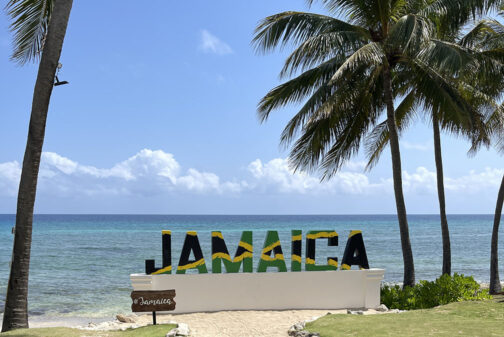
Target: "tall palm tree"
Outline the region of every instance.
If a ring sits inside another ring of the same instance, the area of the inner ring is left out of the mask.
[[[457,57],[448,57],[459,52],[454,46],[434,39],[434,24],[430,16],[450,16],[453,21],[461,21],[487,7],[488,2],[467,0],[456,1],[444,0],[426,2],[421,0],[398,1],[390,0],[321,0],[330,15],[301,12],[284,12],[266,18],[257,26],[253,43],[257,50],[265,52],[292,42],[296,47],[286,61],[280,74],[282,78],[302,73],[270,91],[259,103],[258,111],[261,121],[265,121],[273,110],[291,103],[306,101],[298,113],[289,121],[281,136],[281,144],[288,145],[294,142],[289,157],[294,168],[308,171],[321,170],[323,179],[329,178],[354,154],[358,152],[363,138],[377,122],[382,111],[386,111],[385,124],[389,134],[396,206],[400,232],[404,266],[403,286],[412,286],[415,282],[414,264],[402,186],[401,163],[394,99],[400,94],[415,96],[406,90],[409,82],[416,81],[415,87],[444,109],[469,110],[468,106],[451,83],[438,73],[430,64],[443,62],[452,67]],[[338,14],[343,14],[347,21],[337,19]]]
[[[481,144],[489,145],[489,136],[502,129],[502,123],[497,123],[499,114],[501,110],[496,100],[500,97],[503,89],[503,56],[504,46],[502,37],[499,46],[495,38],[490,39],[489,36],[495,36],[497,31],[504,31],[502,26],[495,20],[482,20],[463,37],[456,39],[457,34],[452,34],[451,42],[459,52],[457,56],[462,60],[457,68],[445,72],[444,64],[439,64],[437,71],[455,84],[461,95],[473,109],[465,111],[458,111],[454,110],[444,111],[440,110],[438,106],[432,106],[429,111],[425,111],[432,122],[434,133],[434,142],[437,179],[443,241],[443,274],[450,274],[451,257],[449,247],[450,243],[444,204],[444,191],[440,136],[440,127],[450,132],[467,137],[473,144],[470,152],[474,153]],[[372,167],[377,161],[388,139],[387,130],[383,125],[379,125],[370,135],[367,146],[370,160],[367,167]],[[420,92],[416,92],[413,103],[411,97],[407,96],[400,106],[405,105],[410,108],[412,104],[426,107],[425,99]],[[409,124],[408,117],[404,111],[398,110],[396,114],[401,131]],[[462,24],[457,28],[452,33],[462,30]],[[484,121],[490,113],[490,117],[486,123]],[[438,31],[438,35],[450,35],[443,34]]]
[[[438,198],[439,205],[442,237],[443,253],[443,257],[442,274],[451,274],[451,249],[448,223],[446,213],[443,167],[441,149],[440,125],[445,126],[440,119],[440,112],[432,109],[431,113],[433,132]],[[462,29],[465,22],[458,22],[460,26],[452,26],[447,29],[445,24],[439,24],[439,20],[437,30],[439,38],[444,38],[454,43],[458,42],[461,48],[475,47],[467,42],[471,39],[471,32],[457,41],[456,37]],[[454,116],[460,119],[451,122],[456,124],[456,128],[451,127],[451,131],[468,135],[474,140],[474,136],[479,134],[482,130],[483,125],[480,122],[475,125],[470,117],[474,116]],[[484,66],[484,64],[492,63],[492,60],[478,58],[476,62],[485,61],[477,67],[474,67],[474,59],[470,57],[468,62],[462,62],[460,69],[464,73],[468,64],[473,65],[466,76],[473,76],[475,69],[478,69],[479,77],[493,77],[491,72],[497,70],[493,67]],[[479,108],[492,108],[494,104],[493,100],[490,96],[490,92],[487,91],[485,99],[479,102]],[[476,86],[481,85],[481,81],[471,88],[470,95],[476,92],[477,96],[482,92],[474,90]],[[466,50],[463,52],[477,53],[481,51],[480,49]],[[488,142],[487,134],[483,138],[479,138],[480,142],[484,139]],[[468,123],[460,123],[465,117]],[[495,92],[493,96],[500,95],[499,91]],[[461,88],[463,90],[468,88],[467,84]],[[480,28],[476,27],[477,31]],[[450,19],[445,17],[444,19]]]
[[[44,139],[47,114],[56,71],[58,65],[73,0],[11,0],[7,6],[8,12],[14,21],[11,27],[14,32],[15,49],[13,59],[23,63],[37,58],[41,51],[39,67],[33,95],[32,108],[26,148],[23,163],[18,195],[13,251],[10,275],[8,284],[2,328],[3,332],[18,328],[28,328],[28,283],[32,230],[33,214],[40,161]]]
[[[502,66],[504,62],[503,56],[504,52],[504,26],[497,20],[482,20],[469,31],[463,41],[464,44],[478,49],[492,56]],[[499,274],[498,263],[498,237],[504,199],[504,176],[503,178],[498,193],[495,210],[491,241],[490,274],[490,280],[489,293],[496,294],[502,291]],[[488,119],[486,126],[494,141],[494,145],[500,153],[504,151],[504,104],[496,108],[494,112]],[[500,97],[504,91],[504,80],[503,71],[494,71],[486,80],[487,85],[485,92],[493,92],[494,96]],[[499,15],[503,15],[503,6]]]
[[[490,271],[490,283],[489,290],[490,294],[497,294],[502,291],[499,274],[498,265],[498,235],[504,200],[504,176],[503,176],[499,190],[496,204],[492,234],[491,241],[491,248]]]

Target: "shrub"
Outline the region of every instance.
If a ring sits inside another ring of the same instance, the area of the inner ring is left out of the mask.
[[[453,276],[448,275],[444,275],[433,281],[421,281],[413,287],[408,286],[403,289],[398,285],[390,286],[385,284],[381,289],[381,303],[385,304],[388,308],[406,310],[431,308],[437,306],[459,301],[491,299],[487,289],[481,289],[479,284],[474,280],[472,276],[466,276],[455,273]]]

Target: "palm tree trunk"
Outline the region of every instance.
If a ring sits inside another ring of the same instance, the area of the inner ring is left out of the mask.
[[[14,241],[10,275],[8,284],[2,328],[2,332],[20,328],[28,328],[28,284],[33,214],[36,192],[39,167],[44,138],[47,114],[56,70],[60,56],[73,0],[53,0],[54,6],[49,25],[45,43],[40,63],[34,90],[27,143],[24,157],[18,196]]]
[[[449,231],[446,213],[444,186],[443,165],[442,161],[439,122],[437,112],[433,112],[432,116],[433,120],[434,142],[435,157],[437,180],[437,187],[439,204],[441,225],[443,248],[443,259],[442,274],[451,274],[451,251]]]
[[[491,250],[490,273],[490,287],[489,291],[492,295],[501,292],[501,287],[499,275],[498,264],[498,234],[502,211],[504,199],[504,175],[503,177],[499,191],[496,206],[491,242]]]
[[[388,63],[385,61],[383,73],[384,85],[384,97],[387,108],[387,123],[389,134],[389,139],[392,161],[394,188],[397,213],[400,231],[404,268],[403,287],[408,286],[413,286],[415,283],[414,262],[409,233],[406,210],[404,199],[402,184],[402,174],[400,153],[398,136],[393,101],[390,69]]]

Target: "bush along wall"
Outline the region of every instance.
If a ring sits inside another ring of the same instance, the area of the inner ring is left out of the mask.
[[[381,289],[381,302],[391,309],[409,310],[418,309],[425,309],[454,302],[470,300],[479,300],[490,299],[493,297],[488,293],[488,289],[481,289],[479,284],[471,277],[456,273],[452,276],[446,274],[433,281],[428,281],[422,280],[413,287],[406,286],[404,289],[398,285],[390,286],[385,284]]]

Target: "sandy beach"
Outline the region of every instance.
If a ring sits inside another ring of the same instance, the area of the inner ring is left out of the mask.
[[[287,336],[287,331],[292,325],[301,321],[307,321],[331,313],[346,314],[346,310],[339,309],[335,310],[296,310],[274,311],[228,311],[205,313],[175,314],[157,315],[158,325],[173,322],[188,324],[192,337],[255,337],[259,336],[270,337]],[[143,326],[152,324],[152,315],[139,315],[135,323],[122,323],[103,320],[80,318],[60,320],[41,320],[36,318],[30,319],[30,328],[55,327],[85,328],[95,330],[124,329],[133,326]],[[376,313],[373,309],[367,313]],[[89,325],[89,321],[94,323]]]
[[[300,321],[304,321],[325,315],[329,312],[334,313],[346,313],[346,310],[288,310],[286,311],[228,311],[208,313],[195,313],[189,314],[167,315],[160,317],[160,322],[176,321],[178,323],[184,323],[188,324],[191,330],[191,335],[195,337],[233,337],[237,336],[246,337],[255,337],[259,336],[270,337],[287,336],[288,329],[294,324]],[[141,320],[151,320],[151,316],[142,316]]]

